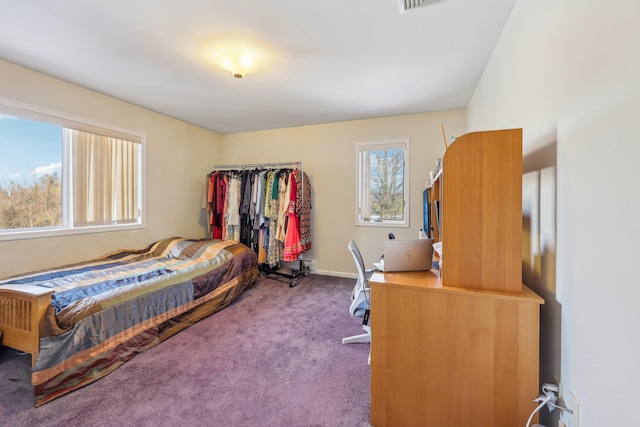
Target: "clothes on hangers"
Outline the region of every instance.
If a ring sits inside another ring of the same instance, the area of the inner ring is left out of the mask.
[[[287,226],[283,251],[283,260],[288,261],[297,260],[300,254],[304,252],[304,249],[301,243],[300,229],[299,222],[299,217],[296,212],[296,204],[298,188],[297,183],[296,174],[295,172],[290,175],[286,209],[287,221]]]
[[[208,176],[206,194],[206,205],[209,221],[211,237],[215,239],[226,239],[239,241],[254,250],[257,254],[259,263],[266,263],[273,267],[280,261],[297,261],[301,254],[311,248],[311,186],[307,174],[299,169],[281,168],[256,168],[248,169],[215,170]]]
[[[296,168],[296,181],[302,183],[302,188],[299,189],[296,194],[296,213],[298,216],[300,221],[299,226],[300,240],[303,251],[308,251],[311,247],[311,212],[312,208],[311,201],[311,183],[306,173]]]

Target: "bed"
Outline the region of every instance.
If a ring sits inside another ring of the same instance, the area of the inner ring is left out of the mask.
[[[88,384],[106,375],[142,351],[160,343],[181,330],[229,305],[245,290],[254,284],[258,273],[257,255],[241,243],[225,240],[198,240],[175,237],[158,241],[141,250],[121,250],[93,260],[48,270],[33,272],[0,280],[0,344],[32,354],[32,378],[36,407]]]

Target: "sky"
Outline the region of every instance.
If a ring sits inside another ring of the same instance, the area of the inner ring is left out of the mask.
[[[29,184],[40,174],[55,172],[60,173],[62,154],[62,130],[61,126],[0,114],[0,185],[5,186],[12,180],[22,184]]]

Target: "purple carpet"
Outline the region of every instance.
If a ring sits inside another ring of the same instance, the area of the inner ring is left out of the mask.
[[[7,426],[267,426],[328,427],[332,426],[361,427],[369,426],[370,398],[370,374],[367,362],[369,344],[340,344],[343,337],[361,333],[360,320],[349,317],[350,292],[356,280],[328,276],[313,275],[297,279],[297,285],[291,289],[286,281],[262,278],[229,307],[185,330],[161,344],[139,355],[109,375],[86,387],[37,408],[33,408],[33,389],[30,382],[30,356],[22,355],[6,347],[0,347],[0,425]]]

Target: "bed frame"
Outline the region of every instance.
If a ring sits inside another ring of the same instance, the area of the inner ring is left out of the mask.
[[[34,365],[39,352],[40,338],[40,327],[47,309],[51,304],[51,295],[53,290],[40,287],[27,285],[0,285],[0,330],[2,334],[0,338],[0,344],[32,354],[32,366]]]
[[[258,272],[257,255],[247,247],[235,241],[173,237],[160,240],[141,250],[121,250],[105,256],[48,270],[43,270],[3,279],[0,283],[0,344],[31,355],[31,379],[34,389],[35,406],[39,406],[102,378],[141,352],[161,343],[194,323],[227,307],[255,282]],[[86,295],[102,294],[88,300],[79,300],[82,296],[75,288],[86,288]],[[58,300],[74,300],[59,310]],[[131,313],[125,312],[131,306]]]

